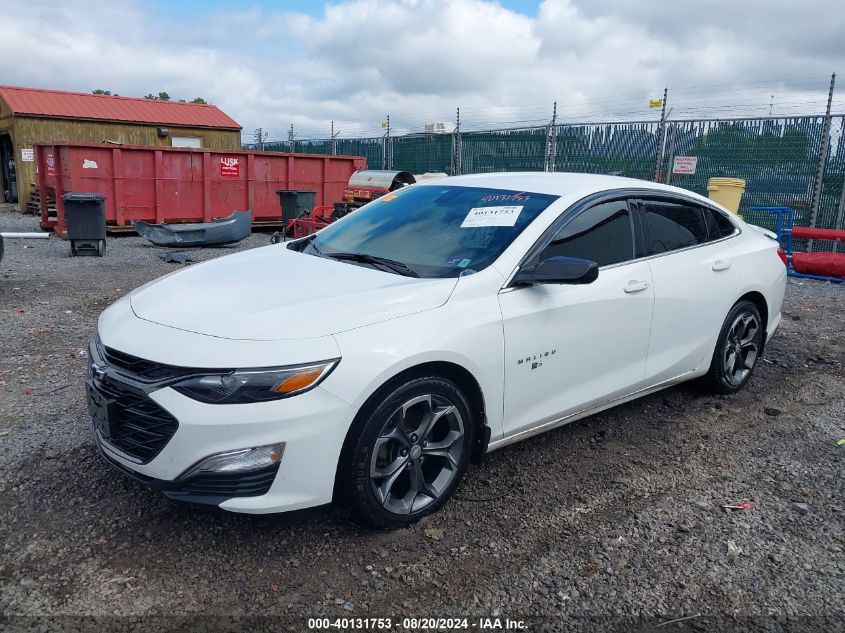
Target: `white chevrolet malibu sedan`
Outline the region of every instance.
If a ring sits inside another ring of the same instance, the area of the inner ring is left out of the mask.
[[[696,378],[716,393],[729,394],[743,388],[780,320],[786,269],[774,235],[748,224],[707,199],[684,190],[633,179],[575,174],[507,173],[455,177],[421,183],[382,197],[312,236],[230,255],[168,275],[130,293],[102,313],[91,346],[87,388],[95,438],[104,458],[118,469],[173,499],[247,513],[282,512],[337,502],[370,526],[406,526],[441,507],[455,491],[470,463],[490,451],[665,387]]]

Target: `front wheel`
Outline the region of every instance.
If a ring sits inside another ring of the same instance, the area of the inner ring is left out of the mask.
[[[359,521],[378,528],[395,528],[409,525],[441,508],[451,496],[466,472],[474,439],[475,421],[468,400],[458,386],[444,378],[429,376],[413,378],[390,389],[363,422],[344,453],[338,474],[341,483],[342,501]]]
[[[764,329],[759,311],[754,303],[747,301],[740,301],[731,309],[721,329],[709,370],[705,380],[710,390],[720,394],[732,394],[743,388],[750,378],[763,348]]]

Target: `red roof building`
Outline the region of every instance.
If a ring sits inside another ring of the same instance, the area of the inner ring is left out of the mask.
[[[215,149],[241,149],[241,126],[215,105],[189,103],[8,86],[0,86],[0,201],[20,202],[23,209],[35,179],[33,143],[59,141],[89,143],[111,143],[152,146],[181,146]]]
[[[83,120],[117,121],[121,122],[232,129],[240,130],[241,126],[216,106],[208,104],[197,104],[128,97],[5,86],[0,86],[0,97],[13,114],[41,117]]]

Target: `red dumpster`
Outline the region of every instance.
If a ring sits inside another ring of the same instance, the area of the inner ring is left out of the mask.
[[[317,191],[316,204],[321,205],[341,201],[351,174],[366,167],[365,157],[137,146],[100,144],[53,143],[35,145],[41,205],[41,226],[65,235],[65,219],[61,196],[69,191],[103,194],[106,198],[106,222],[110,230],[131,230],[131,221],[138,220],[160,223],[203,222],[228,215],[235,210],[252,210],[253,225],[281,225],[282,218],[277,189],[308,189]],[[56,217],[49,217],[47,199],[49,190],[55,191]]]

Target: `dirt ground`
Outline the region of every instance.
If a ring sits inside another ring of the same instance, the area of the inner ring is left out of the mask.
[[[292,517],[250,517],[178,506],[117,474],[95,453],[83,391],[86,343],[103,308],[133,288],[177,268],[138,237],[110,237],[106,258],[69,258],[66,241],[7,241],[0,278],[0,628],[49,630],[84,629],[94,621],[70,616],[103,616],[98,622],[116,628],[185,630],[191,626],[315,630],[308,618],[329,617],[343,631],[362,626],[335,618],[391,617],[389,630],[433,630],[413,617],[457,618],[454,629],[506,630],[505,617],[530,630],[647,630],[675,619],[656,631],[763,630],[845,630],[844,447],[836,444],[845,434],[845,287],[790,280],[782,323],[747,389],[732,397],[708,397],[689,384],[667,390],[495,452],[469,473],[457,496],[441,512],[408,529],[384,533],[363,530],[337,510]],[[270,235],[259,232],[235,247],[191,252],[199,260],[268,243]],[[36,230],[35,218],[0,210],[0,230]],[[754,509],[724,509],[747,499]]]

